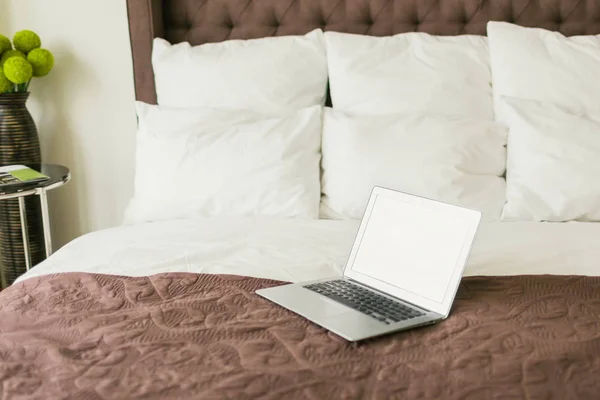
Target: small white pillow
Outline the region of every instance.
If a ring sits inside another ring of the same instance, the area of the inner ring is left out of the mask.
[[[506,116],[511,128],[508,137],[507,184],[507,202],[503,211],[503,220],[565,221],[569,220],[600,221],[600,109],[593,111],[572,113],[559,106],[538,102],[512,98],[503,98]]]
[[[494,122],[469,119],[453,119],[439,116],[397,115],[375,116],[358,116],[326,108],[324,115],[322,147],[322,170],[323,216],[330,218],[357,219],[362,217],[371,189],[377,185],[472,208],[482,211],[486,220],[499,220],[505,200],[505,182],[502,176],[505,170],[505,157],[506,129]]]
[[[507,122],[503,109],[501,96],[513,97],[557,104],[575,110],[583,110],[597,107],[600,103],[600,36],[583,36],[565,37],[561,33],[537,28],[527,28],[504,22],[489,22],[487,28],[489,42],[496,115],[497,120]]]
[[[184,107],[210,107],[229,110],[251,110],[259,112],[275,112],[300,109],[311,106],[324,104],[327,84],[327,63],[322,31],[318,29],[303,36],[287,36],[245,40],[230,40],[218,43],[211,43],[192,47],[188,42],[172,45],[163,39],[154,39],[152,59],[154,71],[158,104],[167,106]]]
[[[314,106],[280,117],[265,119],[259,115],[252,117],[250,113],[230,113],[209,109],[176,109],[137,103],[139,122],[136,157],[135,194],[126,211],[125,223],[130,223],[196,216],[260,216],[317,218],[320,198],[320,139],[322,106]]]
[[[405,33],[387,37],[375,37],[333,32],[325,32],[331,95],[334,108],[349,112],[367,114],[384,114],[414,112],[483,119],[493,119],[493,107],[487,38],[480,36],[434,36],[424,33]]]

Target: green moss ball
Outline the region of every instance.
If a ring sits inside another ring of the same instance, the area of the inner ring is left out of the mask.
[[[9,58],[16,57],[24,59],[26,59],[26,55],[20,51],[16,50],[9,50],[5,52],[4,52],[0,58],[0,66],[2,66]]]
[[[0,94],[8,92],[10,92],[14,89],[14,85],[11,81],[7,79],[3,71],[3,68],[0,68]]]
[[[9,39],[5,36],[0,34],[0,54],[4,53],[4,52],[12,49],[12,45]]]
[[[39,36],[35,32],[28,30],[23,30],[16,33],[13,38],[13,42],[15,49],[19,50],[26,54],[33,50],[41,47],[41,40]]]
[[[27,59],[33,68],[33,76],[38,77],[46,76],[52,69],[54,65],[54,59],[53,54],[49,51],[45,49],[34,49],[27,55]]]
[[[4,62],[3,68],[6,78],[15,84],[20,84],[27,83],[33,76],[33,68],[31,64],[25,59],[18,57],[12,57]]]

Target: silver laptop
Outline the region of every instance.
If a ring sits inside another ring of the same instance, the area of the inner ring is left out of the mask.
[[[308,319],[350,341],[355,341],[393,332],[431,324],[448,317],[481,217],[480,212],[375,186],[372,192],[342,277],[287,285],[258,290],[258,294]]]

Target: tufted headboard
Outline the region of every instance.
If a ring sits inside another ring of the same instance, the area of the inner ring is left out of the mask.
[[[244,39],[297,34],[304,34],[316,28],[344,32],[381,36],[413,31],[417,31],[440,35],[474,34],[485,35],[486,23],[490,20],[506,21],[525,26],[538,27],[559,31],[566,35],[600,34],[600,0],[127,0],[137,99],[154,104],[156,99],[151,61],[152,38],[161,37],[173,43],[188,41],[193,45],[235,39]]]

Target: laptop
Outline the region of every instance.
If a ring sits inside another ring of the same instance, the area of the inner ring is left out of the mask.
[[[257,294],[278,304],[304,317],[350,341],[356,341],[389,333],[433,324],[448,317],[481,217],[481,212],[376,186],[371,194],[348,259],[341,277],[287,285],[257,290]]]

